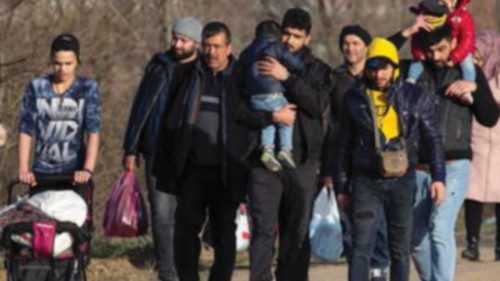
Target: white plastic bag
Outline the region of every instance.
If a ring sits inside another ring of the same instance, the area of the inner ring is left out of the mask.
[[[247,208],[246,204],[241,204],[237,211],[236,222],[237,226],[236,233],[236,247],[237,251],[244,251],[248,249],[250,243],[250,239],[251,233],[250,235],[249,218],[247,212]]]
[[[329,261],[333,261],[339,259],[343,251],[343,241],[342,230],[339,211],[334,192],[325,187],[324,186],[315,201],[312,219],[310,223],[310,240],[312,253],[319,258]]]

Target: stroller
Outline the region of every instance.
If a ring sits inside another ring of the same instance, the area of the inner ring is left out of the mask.
[[[73,185],[73,175],[40,175],[36,175],[37,186],[30,189],[28,193],[30,198],[45,191],[72,190],[83,198],[88,209],[83,226],[79,227],[75,223],[67,221],[58,221],[51,217],[44,215],[42,211],[34,210],[20,204],[22,208],[28,208],[27,212],[33,214],[30,221],[24,221],[7,224],[3,230],[1,240],[1,245],[5,252],[5,265],[7,276],[7,281],[86,281],[85,269],[89,262],[89,257],[91,234],[93,230],[92,219],[92,202],[93,186],[92,182],[80,185]],[[71,246],[58,254],[55,250],[56,236],[63,233],[71,237]],[[12,204],[15,188],[20,186],[19,181],[13,181],[8,187],[8,204]],[[31,245],[20,243],[19,236],[30,236]]]

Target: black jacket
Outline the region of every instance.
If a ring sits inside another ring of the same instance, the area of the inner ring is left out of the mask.
[[[157,188],[167,193],[178,194],[179,182],[188,164],[194,133],[194,127],[200,108],[201,97],[203,93],[204,79],[205,75],[213,75],[207,72],[203,58],[199,58],[192,75],[184,82],[179,91],[172,98],[172,102],[165,114],[161,127],[160,136],[157,146],[155,161],[153,168],[153,173],[157,178]],[[223,88],[220,98],[220,132],[221,136],[220,153],[221,165],[220,174],[223,184],[223,188],[227,189],[234,201],[240,201],[245,194],[246,170],[243,159],[246,155],[249,144],[248,130],[244,127],[237,123],[236,113],[243,102],[241,89],[235,60],[231,58],[229,66],[222,72]]]
[[[123,147],[125,154],[131,154],[142,153],[146,155],[151,155],[154,151],[162,115],[170,93],[170,85],[172,78],[173,70],[176,63],[170,51],[154,55],[147,66],[134,100],[127,127]]]
[[[473,94],[474,101],[472,105],[468,106],[461,103],[455,98],[445,96],[445,92],[449,85],[455,81],[460,80],[462,76],[459,65],[453,68],[446,68],[438,69],[433,67],[430,63],[425,63],[425,70],[416,83],[430,93],[436,106],[439,123],[440,132],[443,138],[446,160],[463,159],[469,159],[473,156],[470,148],[471,126],[472,115],[474,115],[479,123],[487,127],[491,127],[495,125],[499,116],[499,110],[495,102],[487,81],[481,69],[476,66],[476,79],[477,89]],[[423,162],[428,162],[427,158],[423,157]]]
[[[337,192],[348,193],[352,177],[357,174],[361,174],[373,177],[380,177],[374,138],[373,125],[364,81],[360,81],[359,85],[345,95],[343,103],[343,110],[341,114],[341,126],[335,150],[336,160],[334,166],[334,181]],[[395,109],[401,121],[401,130],[406,141],[409,161],[409,168],[407,174],[414,173],[418,160],[419,147],[424,147],[430,160],[432,179],[445,182],[445,164],[442,144],[438,129],[434,106],[428,93],[424,91],[419,87],[405,82],[399,77],[390,87],[387,93],[389,102]],[[383,147],[390,150],[394,148],[395,141],[391,141]],[[386,142],[381,140],[382,145]]]
[[[239,59],[240,65],[244,68],[245,72],[244,79],[246,92],[251,95],[284,92],[284,87],[280,82],[266,75],[259,74],[257,63],[260,60],[268,56],[275,58],[287,68],[291,72],[299,72],[303,67],[302,59],[288,51],[287,47],[282,43],[278,41],[274,41],[266,37],[262,37],[255,40],[242,52]]]
[[[328,125],[324,144],[323,145],[323,152],[321,158],[321,168],[320,172],[321,176],[333,177],[334,152],[335,141],[340,131],[340,114],[342,110],[344,95],[354,87],[355,87],[357,80],[363,77],[361,75],[354,77],[356,76],[351,75],[345,65],[341,65],[332,71],[332,76],[333,86],[330,95],[330,105],[325,117],[325,121]]]
[[[329,93],[331,90],[331,70],[329,66],[314,56],[308,48],[303,48],[298,55],[303,60],[304,68],[300,74],[292,74],[283,84],[286,90],[285,95],[289,103],[297,105],[297,113],[293,136],[293,155],[295,163],[319,162],[326,128],[323,122],[323,115],[329,103]],[[272,119],[271,114],[257,111],[249,111],[247,106],[241,108],[239,115],[239,120],[244,123],[252,129],[252,144],[250,148],[255,154],[260,151],[258,137],[261,129],[266,126],[272,124]]]

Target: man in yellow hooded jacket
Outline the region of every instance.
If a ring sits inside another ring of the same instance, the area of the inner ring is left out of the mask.
[[[334,181],[339,193],[338,200],[341,208],[351,208],[353,227],[353,252],[349,259],[349,281],[369,281],[370,256],[374,245],[378,222],[384,215],[387,220],[391,261],[390,277],[392,281],[402,281],[409,280],[409,254],[413,203],[416,186],[415,177],[419,146],[425,147],[424,152],[429,160],[433,183],[430,188],[435,204],[439,204],[443,200],[444,194],[445,164],[442,143],[437,127],[437,120],[434,107],[429,95],[419,87],[405,82],[399,76],[399,57],[396,47],[388,40],[381,38],[375,38],[368,48],[364,76],[344,99],[341,116],[340,134],[335,145],[337,158],[334,169]],[[399,163],[387,166],[382,164],[384,157],[391,153],[399,155]]]

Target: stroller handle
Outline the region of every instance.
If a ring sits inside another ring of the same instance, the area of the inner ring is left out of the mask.
[[[50,174],[41,174],[35,173],[35,176],[37,184],[34,188],[41,187],[49,187],[54,190],[60,190],[69,189],[66,187],[74,185],[73,178],[74,180],[74,173]],[[8,194],[7,199],[7,204],[12,204],[12,197],[13,191],[16,186],[22,184],[18,179],[13,179],[7,187]]]
[[[60,185],[64,185],[73,184],[74,174],[72,173],[65,173],[63,174],[35,174],[37,185],[41,186]]]

